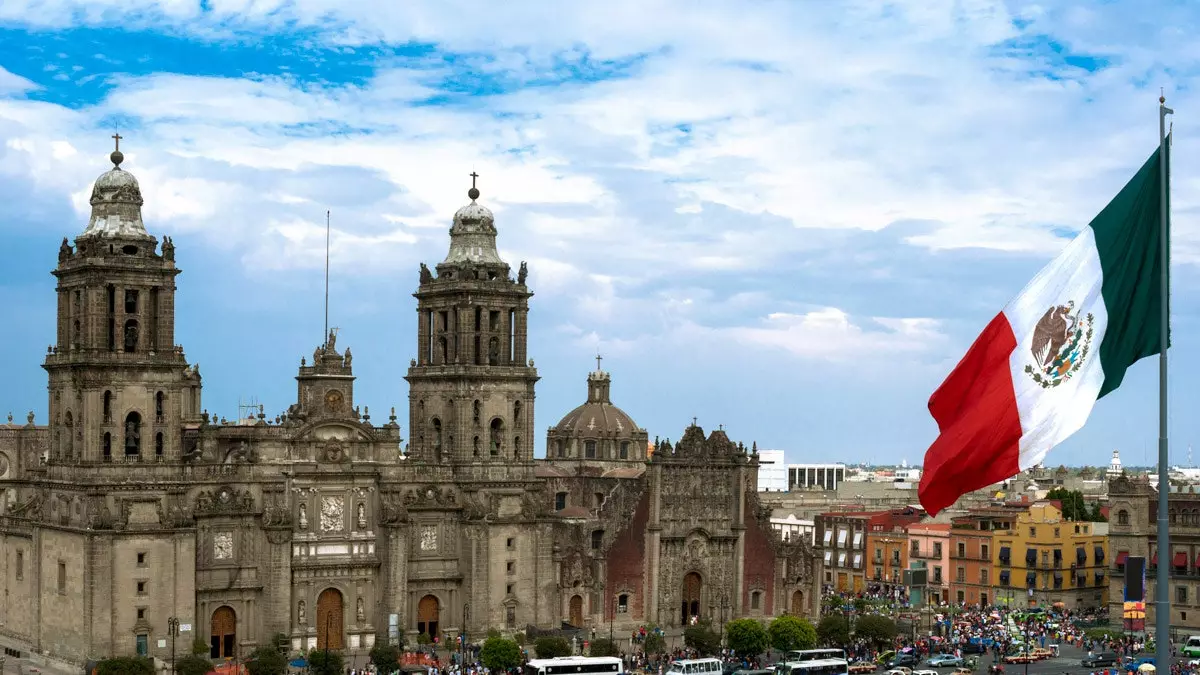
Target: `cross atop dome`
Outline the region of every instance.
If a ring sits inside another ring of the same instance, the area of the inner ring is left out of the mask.
[[[123,162],[124,157],[120,150],[119,144],[122,137],[117,131],[112,137],[114,139],[115,145],[114,151],[110,155],[110,159],[114,165],[114,167],[119,169],[120,164]]]
[[[469,175],[472,179],[472,185],[468,192],[469,198],[474,202],[480,196],[480,192],[477,188],[476,181],[479,176],[479,174],[473,170]]]

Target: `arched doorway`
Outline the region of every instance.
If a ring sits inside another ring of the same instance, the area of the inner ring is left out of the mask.
[[[690,572],[683,579],[681,610],[681,625],[688,625],[691,618],[701,616],[701,602],[702,580],[700,575],[695,572]]]
[[[440,614],[439,602],[436,596],[432,595],[426,595],[419,601],[417,609],[417,628],[418,632],[428,635],[431,639],[438,637],[438,630]]]
[[[803,604],[803,592],[797,589],[792,595],[790,613],[797,616],[803,616],[805,612]]]
[[[235,611],[230,606],[221,606],[213,612],[211,619],[210,640],[210,659],[231,659],[236,658],[236,627],[237,621]]]
[[[583,599],[581,595],[573,595],[569,602],[569,624],[574,627],[583,627]]]
[[[342,593],[336,589],[330,588],[325,590],[318,596],[317,607],[317,648],[339,650],[343,648],[344,621],[344,605]]]

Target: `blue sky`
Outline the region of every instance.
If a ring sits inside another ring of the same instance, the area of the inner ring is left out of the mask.
[[[989,318],[1104,205],[1154,148],[1159,87],[1176,110],[1173,435],[1178,463],[1200,436],[1195,377],[1200,371],[1200,240],[1195,213],[1199,51],[1194,42],[1200,10],[1181,2],[1135,3],[908,2],[754,3],[727,2],[483,3],[347,3],[328,0],[19,0],[0,4],[0,228],[7,244],[0,270],[0,301],[6,309],[0,413],[46,412],[44,349],[53,339],[54,268],[59,240],[83,231],[91,181],[106,168],[114,128],[146,198],[145,219],[153,234],[174,236],[180,268],[176,336],[205,376],[204,406],[232,418],[240,399],[258,398],[273,416],[293,402],[295,368],[321,339],[324,213],[333,211],[332,320],[356,355],[358,398],[379,419],[408,402],[403,372],[414,353],[417,265],[444,257],[450,220],[477,170],[484,202],[496,212],[501,253],[514,266],[528,260],[533,297],[530,353],[541,371],[536,414],[546,428],[581,401],[597,349],[614,377],[613,398],[654,436],[678,438],[692,417],[762,448],[785,448],[791,461],[918,462],[936,432],[924,403]],[[1089,426],[1049,456],[1049,463],[1106,463],[1113,447],[1135,464],[1154,454],[1156,366],[1137,365],[1119,391],[1099,403]]]

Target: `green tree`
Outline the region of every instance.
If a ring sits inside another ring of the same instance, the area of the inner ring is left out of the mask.
[[[646,629],[646,636],[642,645],[644,653],[649,654],[663,654],[666,650],[666,644],[664,636],[659,631],[659,627],[655,624],[650,624]]]
[[[784,615],[773,620],[767,630],[771,645],[774,649],[785,652],[793,650],[808,649],[815,647],[817,640],[816,630],[808,620],[790,615]]]
[[[769,639],[766,630],[759,621],[747,618],[732,620],[725,628],[726,643],[737,655],[745,657],[755,657],[766,651],[769,645]]]
[[[201,655],[206,655],[210,653],[210,646],[201,638],[197,637],[193,642],[191,652],[192,654]]]
[[[96,670],[97,675],[156,675],[152,659],[137,657],[119,657],[100,661],[97,665]]]
[[[869,614],[858,619],[854,628],[855,636],[870,641],[879,648],[891,642],[897,634],[897,628],[895,622],[890,618],[876,614]]]
[[[385,641],[377,641],[370,651],[368,657],[379,673],[389,674],[398,669],[401,655],[401,649],[395,645],[389,644]]]
[[[178,675],[207,675],[212,670],[213,666],[212,662],[203,656],[192,654],[177,659],[175,663],[175,673]],[[286,663],[282,668],[276,671],[257,671],[250,669],[251,675],[282,675],[286,670]]]
[[[287,671],[287,655],[271,647],[260,647],[252,652],[246,664],[249,675],[284,675]],[[197,672],[197,675],[206,675],[208,670]]]
[[[572,651],[571,646],[565,638],[552,636],[544,636],[536,639],[534,643],[534,650],[537,657],[542,659],[559,657],[571,655]]]
[[[837,614],[828,614],[821,618],[816,629],[817,635],[821,644],[841,646],[849,643],[850,639],[849,623],[845,616]]]
[[[684,632],[684,642],[687,647],[696,650],[701,656],[708,656],[720,652],[720,637],[707,621],[686,628]]]
[[[312,649],[309,653],[307,657],[310,675],[342,675],[344,669],[344,664],[343,657],[340,651],[320,649]]]
[[[506,670],[518,667],[521,663],[522,657],[520,648],[515,641],[499,637],[488,637],[483,643],[480,653],[480,660],[484,666],[490,670]]]
[[[1077,490],[1072,491],[1062,487],[1055,487],[1048,492],[1046,498],[1059,501],[1062,505],[1062,514],[1064,519],[1088,522],[1103,522],[1105,519],[1100,511],[1099,504],[1088,505],[1081,491]]]
[[[594,657],[601,657],[618,656],[619,652],[616,643],[606,638],[600,638],[591,641],[589,647],[589,656]]]

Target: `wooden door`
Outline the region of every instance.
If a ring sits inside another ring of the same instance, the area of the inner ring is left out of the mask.
[[[317,649],[323,649],[339,650],[344,648],[344,601],[341,592],[336,589],[330,588],[325,590],[318,596],[317,609]]]

